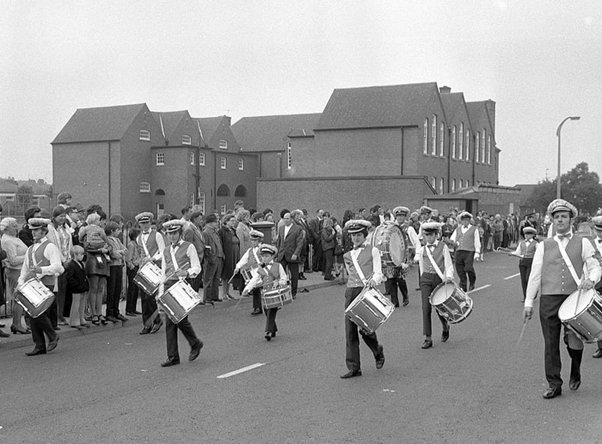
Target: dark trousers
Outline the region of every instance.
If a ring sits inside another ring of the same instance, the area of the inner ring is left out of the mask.
[[[324,268],[325,278],[329,279],[333,278],[332,273],[332,271],[334,263],[334,249],[328,249],[323,251],[324,264]]]
[[[205,302],[212,301],[217,301],[219,298],[219,291],[220,277],[222,272],[223,264],[223,258],[218,258],[212,263],[205,261],[206,266],[205,267],[203,286],[204,286],[204,298]]]
[[[166,315],[166,333],[167,353],[168,359],[172,360],[179,361],[178,338],[177,333],[178,329],[182,332],[185,338],[188,342],[191,348],[197,344],[199,340],[187,316],[178,323],[176,324]]]
[[[475,251],[458,250],[455,254],[455,267],[460,279],[460,286],[464,291],[468,291],[467,282],[467,275],[470,288],[474,287],[476,280],[476,276],[473,264]]]
[[[54,292],[55,297],[51,305],[45,313],[46,313],[48,317],[53,328],[57,328],[58,326],[58,311],[57,298],[57,294],[58,293]],[[54,287],[48,287],[52,289]]]
[[[295,297],[297,293],[298,284],[299,276],[299,263],[295,262],[288,262],[284,256],[280,262],[280,263],[286,271],[290,271],[291,281],[291,292],[293,297]]]
[[[408,290],[406,280],[402,277],[396,277],[394,278],[388,278],[385,284],[387,291],[391,298],[391,302],[397,307],[399,306],[398,289],[399,289],[402,295],[403,301],[408,301]]]
[[[142,315],[142,319],[144,324],[150,318],[157,308],[157,304],[154,295],[149,295],[142,291],[140,293],[141,297]],[[154,321],[155,324],[162,322],[160,316],[157,316]]]
[[[313,243],[313,262],[312,267],[313,271],[320,271],[323,269],[322,266],[323,251],[322,250],[321,243],[318,239],[318,241]]]
[[[531,258],[528,258],[519,260],[519,269],[523,294],[523,302],[526,297],[526,291],[531,270],[533,259]]]
[[[274,333],[278,331],[278,329],[275,321],[277,313],[279,309],[277,308],[270,308],[272,309],[263,310],[265,311],[266,319],[265,332]]]
[[[252,295],[253,307],[254,310],[260,309],[261,310],[262,309],[261,298],[261,288],[255,288],[249,293]]]
[[[50,320],[50,310],[54,305],[55,322],[56,320],[56,294],[54,300],[49,309],[36,318],[34,318],[28,315],[25,316],[26,320],[29,319],[29,323],[31,330],[32,338],[36,349],[46,351],[46,343],[44,333],[48,338],[49,342],[55,341],[57,337],[57,334]],[[47,286],[51,291],[52,287]]]
[[[126,272],[127,278],[127,288],[126,309],[126,313],[135,313],[137,306],[137,302],[140,290],[138,286],[134,282],[134,277],[136,276],[139,267],[132,268],[134,269],[127,268]]]
[[[106,312],[106,316],[118,317],[119,313],[119,304],[123,282],[123,274],[122,265],[109,266],[110,273],[107,282],[107,293]]]
[[[540,321],[544,338],[545,370],[546,378],[551,388],[558,388],[562,386],[560,348],[560,340],[562,324],[558,316],[558,310],[568,295],[542,295],[540,299]],[[576,336],[572,331],[565,329],[565,336]],[[583,350],[576,350],[569,348],[569,355],[574,356],[573,350],[578,352]],[[568,337],[564,339],[568,342]],[[572,373],[576,370],[572,368]]]
[[[67,282],[65,272],[57,277],[57,285],[58,289],[57,294],[57,318],[63,320],[65,316],[69,316],[70,308],[70,303],[68,307],[65,307],[66,299]]]
[[[363,340],[372,352],[375,358],[379,352],[379,345],[376,333],[366,333],[363,329],[359,329],[359,334],[358,333],[358,326],[346,317],[345,318],[346,350],[346,365],[349,371],[355,371],[360,370],[360,360],[359,335],[360,333]],[[347,288],[345,292],[345,307],[346,309],[361,292],[363,288],[361,287],[356,287],[352,288]]]
[[[432,308],[429,298],[435,288],[443,282],[437,274],[429,273],[422,273],[420,280],[420,284],[422,300],[423,326],[423,334],[427,337],[431,337],[432,333],[432,324],[431,320]],[[450,328],[445,318],[437,312],[437,314],[441,322],[443,330],[446,331]]]

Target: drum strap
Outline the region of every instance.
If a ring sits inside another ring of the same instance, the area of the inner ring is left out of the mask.
[[[350,254],[351,258],[355,268],[361,280],[364,284],[365,285],[367,284],[368,280],[366,279],[364,274],[360,267],[356,257],[351,253]]]
[[[425,248],[428,257],[435,270],[442,281],[445,281],[444,275],[438,265],[434,259],[430,250],[426,244],[423,248]]]
[[[256,250],[255,252],[255,248],[251,248],[253,254],[256,260],[257,264],[260,264],[261,262],[258,256]]]
[[[573,264],[572,263],[566,252],[565,248],[557,237],[554,238],[554,239],[558,245],[561,254],[563,259],[565,262],[577,286],[579,286],[582,280],[578,277]]]

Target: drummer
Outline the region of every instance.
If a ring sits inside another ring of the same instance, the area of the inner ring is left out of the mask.
[[[255,288],[263,287],[264,291],[269,290],[277,280],[279,286],[285,286],[288,281],[288,277],[284,269],[280,263],[274,262],[274,258],[278,251],[275,246],[267,244],[262,244],[259,248],[261,260],[260,266],[256,275],[248,282],[243,291],[242,295],[245,296]],[[276,336],[277,326],[275,321],[278,308],[265,309],[266,318],[265,335],[265,339],[269,341]]]
[[[525,240],[521,240],[515,251],[510,254],[520,257],[519,264],[519,269],[523,293],[523,303],[526,296],[526,291],[534,254],[538,243],[536,237],[537,231],[534,227],[526,226],[521,230]]]
[[[345,228],[350,235],[354,248],[343,255],[344,261],[349,276],[345,293],[345,308],[347,308],[366,286],[372,288],[384,281],[379,250],[366,242],[370,221],[359,220],[350,220],[345,224]],[[345,379],[361,376],[358,326],[346,317],[345,321],[346,343],[346,365],[349,371],[340,378]],[[360,328],[359,333],[374,355],[377,369],[382,369],[385,359],[383,348],[379,343],[375,332],[369,333]]]
[[[196,249],[192,243],[182,240],[182,233],[185,222],[180,220],[171,220],[164,223],[163,227],[170,245],[164,249],[162,265],[162,275],[165,282],[159,289],[159,294],[163,293],[164,289],[168,289],[180,280],[196,277],[201,271],[201,267]],[[177,332],[178,328],[183,333],[191,348],[189,362],[194,360],[198,357],[204,343],[199,340],[187,316],[178,323],[173,323],[169,316],[165,316],[167,352],[168,359],[160,365],[164,367],[169,367],[180,363]]]
[[[32,278],[37,278],[49,289],[54,292],[57,284],[57,276],[64,272],[59,250],[47,237],[50,220],[42,218],[30,218],[27,225],[31,230],[34,242],[27,250],[25,260],[18,281],[18,285],[22,285]],[[59,337],[53,327],[48,316],[48,309],[36,318],[30,318],[32,338],[35,345],[34,350],[25,354],[29,356],[34,356],[46,353],[55,349],[58,343]],[[48,337],[48,346],[46,346],[44,334]]]
[[[600,279],[602,272],[601,266],[595,258],[595,250],[589,240],[573,234],[571,227],[578,210],[570,203],[562,199],[556,199],[549,204],[548,211],[553,220],[555,235],[538,244],[534,256],[524,306],[524,315],[525,321],[532,318],[534,301],[539,293],[541,296],[539,312],[545,346],[545,373],[549,386],[543,393],[544,399],[550,399],[561,395],[562,389],[560,346],[561,322],[558,315],[559,309],[566,298],[577,290],[591,290]],[[584,345],[572,330],[564,328],[564,340],[571,358],[571,368],[569,386],[570,390],[577,390],[581,382],[580,368]],[[572,264],[570,270],[563,258],[565,254]],[[584,264],[588,272],[583,276]]]
[[[409,266],[408,263],[414,255],[413,252],[420,247],[420,242],[417,234],[413,227],[405,222],[410,213],[410,209],[404,206],[399,206],[393,209],[393,214],[395,218],[394,224],[398,226],[402,232],[403,242],[403,251],[399,252],[402,259],[402,265],[398,268],[396,268],[393,277],[387,277],[386,286],[391,297],[391,301],[395,307],[399,307],[398,292],[398,287],[402,294],[403,306],[409,305],[408,290],[405,275]]]
[[[262,232],[252,229],[249,234],[251,243],[251,247],[246,251],[236,265],[233,274],[236,275],[243,268],[250,270],[258,268],[261,262],[260,255],[259,246],[264,237]],[[261,302],[261,289],[257,287],[249,291],[253,298],[253,310],[251,315],[258,315],[262,313]]]
[[[420,285],[422,297],[423,327],[423,333],[425,338],[421,348],[426,349],[433,347],[431,316],[432,310],[432,306],[429,299],[435,288],[443,282],[453,282],[454,274],[454,268],[450,253],[446,243],[437,239],[441,228],[442,223],[434,222],[425,222],[422,226],[422,230],[424,237],[425,245],[419,248],[414,259],[419,262],[420,272]],[[442,332],[441,341],[446,342],[449,338],[449,325],[446,319],[437,312],[442,325]]]
[[[602,260],[602,216],[598,211],[598,215],[593,218],[592,221],[596,237],[593,241],[598,253],[596,257],[599,261]],[[598,341],[597,345],[598,347],[593,356],[595,358],[602,358],[602,341]],[[596,286],[595,288],[598,293],[602,293],[602,279]]]
[[[141,232],[136,241],[140,248],[142,255],[142,259],[141,266],[150,261],[154,262],[158,267],[162,267],[163,252],[165,249],[165,243],[162,235],[158,233],[155,229],[151,229],[151,225],[153,218],[153,214],[149,212],[143,212],[135,216],[135,218],[140,227]],[[141,291],[142,319],[144,326],[140,333],[142,335],[151,333],[155,333],[161,328],[162,324],[160,317],[156,317],[152,327],[146,327],[147,320],[153,315],[157,308],[156,302],[153,296]]]
[[[465,291],[470,291],[474,290],[476,281],[476,275],[474,267],[474,260],[479,258],[481,249],[480,238],[479,232],[476,226],[471,224],[472,214],[464,210],[459,216],[460,223],[449,239],[457,244],[454,258],[456,270],[459,276],[461,289]]]

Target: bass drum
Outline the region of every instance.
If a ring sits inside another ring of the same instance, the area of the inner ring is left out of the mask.
[[[384,268],[392,268],[399,267],[404,263],[406,255],[406,250],[407,248],[402,231],[398,225],[389,223],[390,224],[382,224],[375,228],[372,240],[372,245],[378,249],[380,253],[382,266]]]

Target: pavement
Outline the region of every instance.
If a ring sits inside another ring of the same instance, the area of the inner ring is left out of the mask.
[[[103,332],[114,329],[129,328],[142,328],[142,315],[134,317],[128,317],[128,321],[115,323],[109,322],[105,325],[95,325],[89,322],[89,328],[77,329],[63,325],[59,325],[60,330],[58,333],[62,341],[77,337]],[[345,284],[340,279],[329,281],[325,281],[321,272],[305,272],[306,280],[299,280],[297,298],[301,297],[311,291],[317,289],[332,286]],[[11,335],[7,338],[0,338],[0,351],[10,349],[28,346],[33,346],[31,334],[14,334],[10,333],[10,329],[12,322],[12,318],[0,318],[0,324],[6,325],[1,329]],[[199,305],[192,311],[203,310],[222,310],[231,308],[237,304],[240,306],[252,305],[252,297],[245,297],[239,302],[230,300],[216,303],[214,306],[208,305]],[[120,301],[120,313],[125,315],[125,308],[126,300]],[[139,299],[137,311],[141,311]]]

